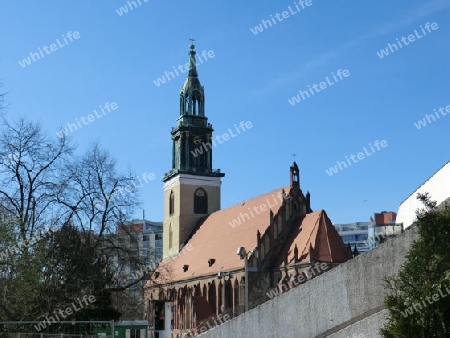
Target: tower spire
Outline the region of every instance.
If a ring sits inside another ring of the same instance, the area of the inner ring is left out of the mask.
[[[225,174],[218,169],[212,169],[212,158],[214,142],[212,126],[205,115],[205,99],[204,88],[199,82],[196,66],[196,54],[192,37],[190,41],[189,59],[187,77],[180,91],[180,115],[177,119],[176,126],[171,130],[172,140],[172,169],[163,177],[165,198],[164,209],[164,241],[163,258],[178,254],[180,246],[187,242],[197,225],[200,219],[220,209],[220,195],[221,179]]]
[[[189,66],[188,77],[193,77],[197,78],[198,76],[197,70],[196,67],[196,62],[195,55],[196,57],[195,45],[192,43],[195,41],[191,36],[190,40],[191,42],[190,46],[190,50],[189,54],[190,54],[189,62]]]
[[[194,175],[205,175],[213,177],[222,177],[225,175],[212,168],[212,156],[214,143],[213,138],[213,129],[205,113],[205,96],[204,89],[199,80],[196,69],[195,48],[193,44],[194,39],[190,38],[191,43],[189,53],[189,68],[187,77],[180,91],[180,115],[177,120],[177,126],[171,130],[173,143],[172,152],[172,170],[164,177],[163,181],[168,181],[173,177],[180,173],[186,173]]]
[[[184,84],[181,89],[180,98],[180,115],[195,115],[201,117],[205,117],[204,106],[204,89],[201,85],[199,80],[197,71],[196,66],[196,54],[195,47],[193,43],[194,39],[190,38],[191,42],[189,54],[189,65],[187,78]],[[206,123],[206,119],[204,122]]]

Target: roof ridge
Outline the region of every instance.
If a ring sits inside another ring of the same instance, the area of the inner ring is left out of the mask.
[[[285,188],[290,186],[288,185],[273,190],[259,195],[246,200],[241,201],[228,207],[224,209],[221,209],[211,214],[211,215],[218,212],[223,211],[230,209],[234,207],[241,206],[247,202],[250,202],[260,198],[264,195],[268,195],[277,191],[280,190],[280,192]]]

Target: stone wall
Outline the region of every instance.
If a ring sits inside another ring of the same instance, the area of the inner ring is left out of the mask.
[[[394,275],[399,269],[411,244],[417,237],[414,226],[401,235],[360,256],[329,271],[253,309],[248,312],[202,334],[200,338],[271,337],[319,338],[326,337],[340,338],[367,337],[380,337],[379,330],[384,323],[387,312],[384,308],[383,302],[385,295],[382,279],[386,276]]]

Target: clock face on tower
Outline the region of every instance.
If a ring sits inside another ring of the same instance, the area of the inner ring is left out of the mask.
[[[198,136],[194,136],[193,139],[193,143],[197,145],[201,143],[202,141],[200,137]]]
[[[195,193],[195,195],[201,197],[205,196],[205,191],[202,189],[197,189]]]

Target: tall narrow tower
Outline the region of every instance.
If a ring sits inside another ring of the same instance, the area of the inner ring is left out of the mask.
[[[180,96],[180,114],[175,128],[171,132],[173,142],[172,157],[172,170],[163,177],[164,187],[164,227],[163,254],[164,258],[176,255],[179,251],[181,245],[185,244],[200,218],[220,209],[220,195],[221,179],[225,174],[212,169],[212,152],[213,142],[212,137],[213,129],[205,114],[205,104],[204,89],[199,80],[196,65],[194,45],[191,44],[189,54],[189,67],[187,79],[181,89]]]

